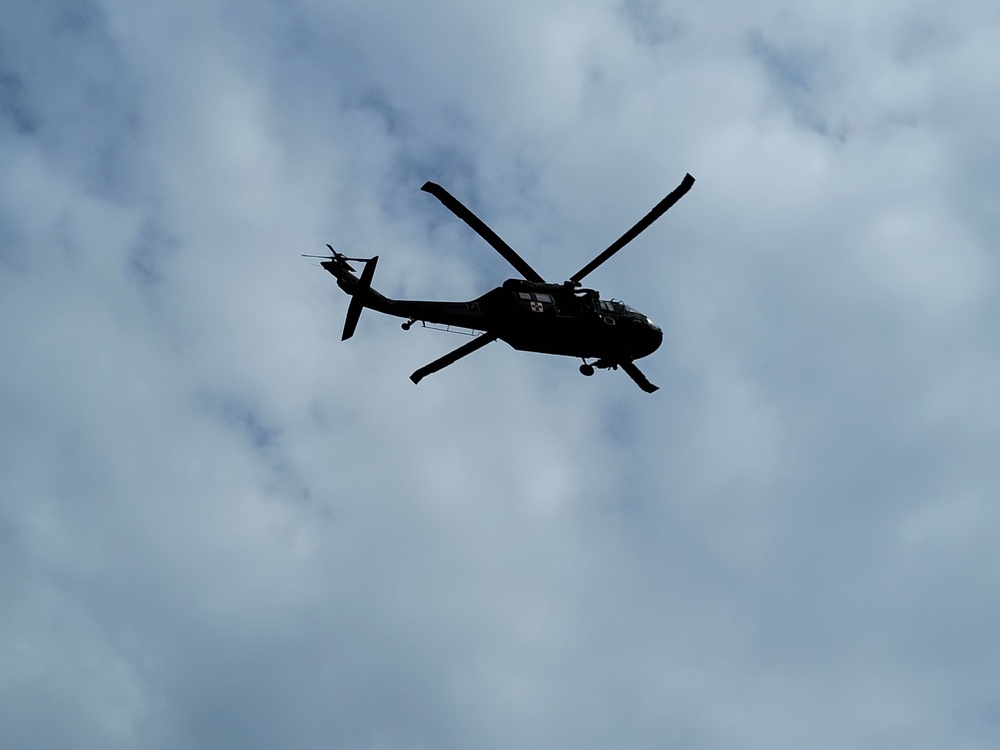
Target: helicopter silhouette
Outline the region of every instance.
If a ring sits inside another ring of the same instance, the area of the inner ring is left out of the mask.
[[[474,337],[469,342],[412,373],[410,377],[414,383],[499,339],[517,350],[582,358],[581,373],[591,377],[596,369],[622,369],[647,394],[658,390],[633,362],[654,352],[662,343],[663,333],[647,316],[618,300],[605,300],[593,289],[581,288],[581,281],[646,229],[690,190],[695,180],[687,173],[681,183],[628,231],[562,284],[546,282],[533,268],[477,216],[441,186],[429,181],[420,189],[431,194],[493,247],[523,278],[507,279],[502,285],[473,300],[460,302],[390,299],[371,287],[378,258],[348,258],[327,244],[332,256],[304,256],[324,259],[320,265],[336,278],[338,286],[351,296],[341,340],[352,338],[364,308],[407,319],[401,327],[408,331],[414,323],[469,329]],[[349,263],[365,263],[359,278]]]

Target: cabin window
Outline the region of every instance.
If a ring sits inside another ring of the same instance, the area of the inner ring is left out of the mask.
[[[519,297],[524,300],[531,300],[531,294],[527,292],[519,292]]]
[[[535,299],[540,302],[552,304],[553,300],[552,296],[546,293],[535,293]]]

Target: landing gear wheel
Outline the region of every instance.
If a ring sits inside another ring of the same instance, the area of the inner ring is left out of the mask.
[[[402,330],[406,331],[410,330],[412,323],[413,322],[405,322],[401,324],[401,326]]]
[[[584,363],[578,368],[582,375],[589,377],[593,375],[595,371],[594,367],[588,363]]]

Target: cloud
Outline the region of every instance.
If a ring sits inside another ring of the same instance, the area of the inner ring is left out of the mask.
[[[987,4],[788,5],[555,2],[496,5],[224,2],[155,6],[55,1],[0,10],[0,647],[1,724],[21,746],[288,747],[731,747],[991,747],[997,739],[994,579],[998,346],[995,331],[996,135],[987,124],[996,18]],[[621,372],[578,378],[575,362],[492,346],[413,387],[406,375],[461,342],[366,312],[352,341],[338,341],[347,299],[327,275],[300,257],[330,243],[350,254],[381,255],[376,286],[393,296],[472,299],[512,273],[480,240],[417,188],[427,178],[448,185],[546,277],[558,281],[591,259],[691,171],[699,180],[688,196],[588,283],[647,312],[665,329],[665,345],[643,365],[662,391],[646,398]]]

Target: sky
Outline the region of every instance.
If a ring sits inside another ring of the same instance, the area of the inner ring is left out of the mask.
[[[5,748],[341,748],[345,750],[662,748],[975,750],[1000,747],[1000,461],[1000,316],[997,249],[1000,238],[1000,8],[995,1],[633,0],[425,0],[14,1],[0,4],[0,713]],[[698,181],[681,202],[586,282],[646,313],[664,329],[664,345],[640,366],[661,391],[647,396],[619,371],[581,378],[576,361],[491,346],[414,386],[407,375],[465,340],[367,312],[350,342],[339,341],[349,298],[302,252],[381,256],[374,286],[394,298],[471,300],[515,274],[499,256],[419,186],[433,179],[471,207],[548,280],[567,279],[671,191],[689,171]]]

